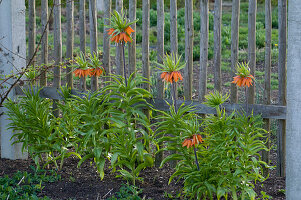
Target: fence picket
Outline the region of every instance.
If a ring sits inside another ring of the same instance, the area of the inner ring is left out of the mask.
[[[48,42],[49,26],[47,25],[48,17],[48,0],[43,0],[45,1],[41,1],[41,18],[42,30],[45,30],[44,37],[43,35],[41,49],[42,50],[41,55],[41,64],[44,65],[41,70],[40,79],[40,85],[42,86],[46,86],[47,84],[47,75],[46,70],[48,62]]]
[[[84,0],[80,0],[79,3],[79,28],[80,46],[80,50],[81,52],[85,57],[86,53],[86,21],[85,23],[86,18],[85,5],[86,1]],[[86,89],[86,78],[84,77],[80,77],[80,83],[79,88],[81,91],[85,91]]]
[[[116,55],[115,59],[116,65],[116,73],[119,75],[123,75],[125,73],[124,70],[123,66],[123,62],[126,62],[123,59],[122,52],[122,48],[121,44],[116,44]],[[116,0],[116,11],[120,13],[123,12],[123,0]]]
[[[105,6],[104,16],[104,20],[103,43],[103,65],[105,72],[107,76],[111,74],[111,66],[110,61],[111,63],[110,54],[110,44],[109,35],[107,34],[108,26],[110,26],[110,22],[111,8],[111,0],[105,0],[104,4]],[[108,77],[104,79],[106,80],[104,81],[108,81],[111,79]]]
[[[74,2],[72,1],[68,1],[67,3],[66,1],[67,19],[67,25],[66,25],[67,32],[68,38],[67,36],[66,51],[66,58],[69,59],[73,59],[73,51],[74,33]],[[73,88],[73,79],[72,68],[68,67],[67,68],[66,72],[67,74],[67,86],[71,88]]]
[[[221,31],[222,11],[222,0],[215,0],[214,5],[214,88],[219,91],[221,91]]]
[[[231,77],[235,77],[236,65],[238,61],[239,37],[239,33],[240,7],[240,0],[233,0],[232,3],[232,9],[231,28]],[[231,103],[237,103],[238,99],[238,92],[237,87],[235,84],[231,84],[231,92],[230,99]]]
[[[200,3],[200,54],[200,63],[199,88],[199,92],[198,97],[200,102],[204,101],[205,94],[207,93],[207,75],[208,55],[208,47],[209,27],[209,4],[207,0],[201,0]]]
[[[128,56],[129,74],[131,74],[135,72],[136,70],[136,23],[135,23],[132,25],[131,26],[134,31],[131,35],[132,39],[132,42],[128,44]],[[137,0],[129,0],[129,17],[130,21],[135,21],[136,19],[136,12]]]
[[[257,0],[249,0],[248,19],[248,56],[250,71],[250,72],[255,78],[256,62],[256,20],[257,4]],[[254,86],[250,86],[248,90],[248,103],[250,104],[254,104],[255,102],[255,86],[253,85]]]
[[[97,42],[97,15],[96,4],[96,0],[89,0],[89,15],[90,33],[90,48],[92,56],[94,54],[96,54],[98,57]],[[96,76],[92,76],[91,79],[91,90],[93,91],[97,91],[98,89],[98,77]]]
[[[191,100],[192,98],[192,93],[193,73],[193,41],[194,37],[193,16],[193,1],[189,0],[185,0],[185,56],[186,66],[184,69],[184,95],[186,100]]]
[[[279,0],[278,3],[278,21],[279,25],[278,46],[279,50],[278,63],[278,69],[279,91],[278,95],[279,99],[279,105],[287,106],[286,105],[286,68],[287,70],[286,61],[286,55],[287,49],[286,51],[287,43],[287,1],[285,0]],[[286,144],[286,121],[284,120],[279,120],[278,135],[278,157],[277,172],[279,176],[285,176],[285,166]]]
[[[35,0],[29,0],[28,3],[28,19],[29,17],[28,26],[28,60],[30,60],[34,54],[35,50],[36,42],[36,19],[35,4]],[[34,58],[30,64],[31,65],[35,65],[35,60]]]

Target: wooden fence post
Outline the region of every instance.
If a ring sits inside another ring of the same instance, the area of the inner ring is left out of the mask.
[[[54,0],[55,7],[54,8],[54,59],[55,63],[54,72],[53,86],[58,89],[61,85],[61,68],[60,64],[62,60],[62,42],[61,23],[61,0]],[[57,116],[59,115],[59,109],[58,111],[57,105],[54,100],[53,108],[54,110],[54,115]]]
[[[157,0],[157,62],[161,64],[163,63],[164,53],[164,0]],[[164,84],[161,78],[160,77],[160,71],[158,71],[157,74],[157,98],[159,99],[163,99],[164,97]],[[163,159],[164,153],[163,155],[163,151],[161,152],[156,154],[155,161],[155,166],[158,167],[159,167]],[[162,144],[163,143],[159,144],[160,148],[162,148]]]
[[[221,91],[221,31],[222,11],[222,0],[215,0],[214,5],[214,86],[215,90]]]
[[[128,43],[128,59],[129,71],[129,75],[135,72],[136,70],[136,23],[132,24],[134,25],[131,25],[132,28],[135,32],[131,33],[132,41],[131,43]],[[136,19],[136,12],[137,0],[129,0],[129,17],[130,21],[135,21]]]
[[[286,105],[286,74],[287,68],[286,64],[286,60],[287,32],[287,1],[285,0],[279,0],[278,3],[278,14],[279,30],[278,41],[279,39],[278,46],[279,50],[278,63],[278,70],[279,90],[279,94],[278,92],[279,100],[279,105]],[[279,120],[278,139],[278,163],[277,165],[278,169],[277,171],[279,176],[285,176],[285,163],[286,157],[285,159],[286,145],[286,121],[284,120]]]
[[[28,16],[29,20],[28,23],[28,60],[30,60],[34,54],[35,50],[36,38],[36,19],[35,4],[35,0],[28,0]],[[35,65],[35,60],[34,58],[30,64],[31,65]]]
[[[145,79],[150,80],[150,72],[149,53],[149,36],[150,18],[150,1],[148,0],[143,0],[142,3],[142,14],[143,12],[142,21],[142,74]],[[144,84],[144,89],[149,90],[150,90],[150,85],[148,84]]]
[[[108,28],[105,26],[110,26],[110,19],[109,21],[111,14],[111,0],[105,0],[104,6],[105,5],[104,18],[104,22],[103,41],[103,65],[107,78],[106,76],[105,81],[109,81],[110,80],[109,76],[111,73],[111,66],[110,61],[111,63],[110,54],[110,43],[109,36],[107,33]]]
[[[89,13],[90,31],[90,43],[91,55],[95,54],[94,55],[98,56],[97,49],[97,15],[96,4],[96,0],[89,0]],[[97,91],[98,89],[98,77],[96,76],[92,76],[91,79],[91,90],[93,91]]]
[[[266,32],[265,49],[265,75],[264,96],[264,104],[269,105],[270,105],[271,97],[271,46],[271,40],[272,20],[271,0],[265,0],[265,28]],[[266,145],[269,150],[270,148],[270,119],[264,119],[264,129],[268,131],[267,136],[268,141]],[[262,160],[269,164],[269,151],[263,151],[262,154]],[[264,168],[264,175],[267,176],[269,172],[268,168]]]
[[[248,56],[250,71],[250,72],[255,78],[256,62],[256,20],[257,4],[257,0],[249,0],[248,19]],[[248,102],[250,104],[254,104],[255,102],[255,85],[249,87],[248,92]]]
[[[235,76],[237,61],[238,63],[238,59],[239,39],[239,34],[240,6],[240,0],[233,0],[232,3],[232,9],[231,28],[231,77],[233,77]],[[230,99],[231,103],[237,103],[238,101],[238,92],[236,84],[231,84],[231,92]]]
[[[67,23],[66,27],[67,31],[67,35],[66,54],[66,58],[71,60],[72,58],[73,60],[73,51],[74,33],[74,2],[72,1],[68,1],[66,2],[67,18]],[[72,71],[73,71],[71,67],[67,67],[67,85],[69,88],[73,88],[73,76]]]
[[[42,45],[41,50],[42,48],[41,59],[41,63],[43,67],[41,70],[40,79],[40,85],[42,86],[46,86],[47,84],[47,73],[48,55],[48,39],[49,29],[49,25],[47,25],[48,19],[48,0],[43,0],[45,1],[41,1],[41,17],[42,31],[45,30],[45,31],[44,35],[42,39]]]
[[[193,18],[193,1],[189,0],[185,0],[185,56],[186,66],[184,69],[184,95],[186,100],[191,100],[192,98],[193,75],[193,39],[194,35]]]
[[[177,0],[170,0],[170,43],[171,53],[176,54],[178,53],[178,45],[177,28]]]
[[[116,73],[119,75],[123,76],[123,74],[127,72],[124,72],[123,63],[124,62],[126,61],[124,59],[123,61],[122,50],[122,45],[118,43],[117,45],[116,43],[116,55],[115,59],[116,65]],[[124,12],[123,9],[123,0],[116,0],[116,8],[115,8],[117,12],[121,13]]]
[[[80,49],[81,53],[83,53],[84,57],[86,54],[86,21],[85,23],[86,18],[85,9],[85,0],[80,0],[79,5],[79,27],[80,45]],[[86,79],[85,77],[81,77],[80,80],[80,90],[85,91],[86,89]]]
[[[208,55],[208,45],[209,25],[209,4],[207,0],[201,0],[200,3],[200,31],[200,66],[199,87],[199,91],[198,98],[200,102],[204,101],[205,99],[204,98],[207,91],[207,75]]]

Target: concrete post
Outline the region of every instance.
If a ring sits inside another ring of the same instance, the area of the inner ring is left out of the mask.
[[[105,11],[105,7],[104,0],[97,0],[97,11],[101,11],[104,12]]]
[[[0,78],[2,78],[6,75],[10,74],[18,69],[26,66],[26,47],[25,24],[25,4],[24,0],[2,0],[0,3]],[[7,130],[7,126],[9,122],[6,115],[2,115],[0,118],[1,149],[1,158],[16,159],[27,159],[27,153],[22,154],[21,149],[22,144],[18,144],[12,145],[13,141],[14,140],[10,140],[13,134],[12,130]],[[10,98],[14,98],[14,91],[13,89],[9,96]],[[1,108],[1,113],[4,112],[5,114],[5,108]],[[12,83],[12,79],[8,84]],[[0,91],[1,93],[5,91]]]
[[[288,7],[288,38],[287,71],[287,110],[286,143],[286,200],[293,200],[300,199],[301,195],[301,144],[301,125],[300,121],[301,117],[301,91],[300,87],[301,81],[301,35],[301,7],[300,0],[289,0]]]

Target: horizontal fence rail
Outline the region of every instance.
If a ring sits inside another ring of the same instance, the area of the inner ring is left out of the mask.
[[[273,105],[251,104],[248,107],[251,113],[252,111],[254,115],[261,115],[262,118],[275,119],[282,119],[282,120],[286,119],[286,106]],[[63,100],[63,97],[59,94],[61,94],[61,90],[53,87],[46,87],[42,88],[36,87],[27,87],[29,86],[21,87],[17,86],[15,89],[16,95],[24,95],[23,90],[28,90],[36,92],[40,91],[39,95],[42,98],[47,98],[55,100]],[[196,101],[190,101],[177,100],[177,108],[183,104],[186,106],[191,106],[193,107],[192,111],[198,114],[216,114],[216,109],[200,103]],[[167,111],[171,107],[167,104],[172,104],[171,100],[156,99],[152,99],[148,101],[153,107],[153,108],[162,110]],[[226,103],[222,104],[222,108],[224,108],[227,113],[232,113],[233,111],[244,112],[246,104],[231,104]],[[75,95],[80,97],[84,97],[88,92],[81,92],[75,89],[71,89],[71,95]]]

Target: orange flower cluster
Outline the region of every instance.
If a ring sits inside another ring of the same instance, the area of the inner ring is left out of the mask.
[[[176,82],[180,79],[181,80],[183,80],[183,78],[180,72],[179,71],[176,71],[172,72],[164,72],[161,74],[161,78],[164,79],[162,80],[168,82],[173,83],[173,81]]]
[[[101,68],[85,69],[81,69],[79,68],[75,70],[74,70],[73,74],[74,72],[75,76],[82,77],[92,76],[96,76],[98,77],[102,75],[103,71]]]
[[[123,42],[127,43],[128,42],[132,42],[132,40],[130,36],[131,33],[135,31],[129,26],[124,29],[124,30],[125,31],[118,34],[114,33],[115,29],[114,28],[110,28],[108,31],[108,35],[111,35],[111,39],[110,39],[112,42],[115,41],[115,43]]]
[[[233,79],[232,83],[234,83],[239,87],[243,87],[245,86],[250,87],[251,84],[252,86],[252,82],[254,78],[252,75],[249,75],[245,77],[246,76],[238,76],[240,75],[233,77]]]
[[[197,134],[199,135],[193,135],[193,136],[192,140],[191,138],[185,139],[183,143],[182,142],[182,147],[188,146],[186,147],[189,148],[196,145],[196,144],[204,142],[203,137],[202,139],[201,135]]]

